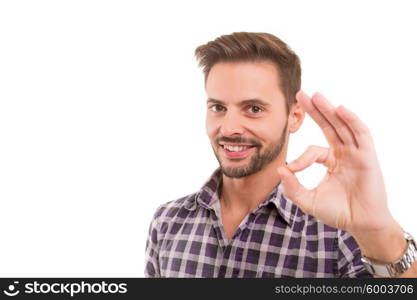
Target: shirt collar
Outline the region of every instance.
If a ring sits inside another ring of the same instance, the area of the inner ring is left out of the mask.
[[[222,172],[219,166],[206,181],[200,190],[196,193],[194,197],[190,197],[185,204],[185,208],[191,211],[196,209],[198,205],[199,205],[207,209],[213,209],[216,202],[220,201],[217,192],[222,181]],[[294,218],[297,213],[298,207],[289,199],[284,196],[280,184],[277,184],[271,192],[265,201],[258,206],[258,209],[271,203],[275,206],[279,214],[289,226],[292,226]]]

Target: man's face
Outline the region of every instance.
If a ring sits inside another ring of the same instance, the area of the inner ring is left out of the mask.
[[[208,98],[207,104],[206,129],[214,152],[224,174],[229,177],[238,178],[248,176],[257,172],[276,159],[282,151],[286,141],[287,117],[285,107],[285,98],[279,87],[279,76],[275,66],[270,62],[236,62],[218,63],[214,65],[209,73],[206,84],[206,90]]]

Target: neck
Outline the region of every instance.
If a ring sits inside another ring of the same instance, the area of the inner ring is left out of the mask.
[[[280,177],[277,171],[276,171],[279,166],[285,165],[285,154],[284,150],[277,159],[269,164],[260,171],[249,176],[238,178],[231,178],[223,175],[222,180],[223,180],[220,199],[221,199],[222,208],[228,210],[232,211],[237,214],[245,215],[257,207],[263,202],[264,202],[273,189],[280,181]]]

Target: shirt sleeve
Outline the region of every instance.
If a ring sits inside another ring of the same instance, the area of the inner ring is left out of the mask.
[[[359,247],[354,239],[348,232],[344,231],[338,230],[338,269],[340,277],[361,278],[368,278],[373,277],[366,269],[361,260],[362,255]]]
[[[159,208],[154,216],[152,220],[149,228],[148,237],[146,245],[145,271],[144,273],[146,278],[156,278],[161,277],[160,273],[159,262],[159,256],[158,233],[158,214]]]

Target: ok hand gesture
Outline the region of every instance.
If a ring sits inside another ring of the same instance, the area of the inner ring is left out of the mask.
[[[315,146],[311,146],[297,159],[287,165],[278,169],[282,181],[282,185],[285,195],[301,208],[304,212],[314,216],[326,224],[352,233],[377,231],[393,224],[394,220],[387,206],[387,199],[382,172],[381,172],[370,131],[367,127],[354,113],[342,106],[335,107],[323,96],[317,93],[310,99],[304,92],[300,91],[297,95],[297,99],[302,107],[321,128],[330,146],[329,148]],[[301,185],[294,174],[312,165],[314,163],[323,164],[327,169],[326,175],[314,189],[310,190]]]

